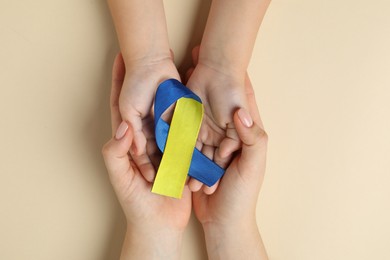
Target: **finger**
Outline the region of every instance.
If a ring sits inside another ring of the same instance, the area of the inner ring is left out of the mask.
[[[237,132],[234,126],[234,122],[227,124],[226,136],[221,142],[219,146],[219,157],[221,158],[225,158],[231,156],[232,154],[233,153],[241,148],[241,142]]]
[[[211,160],[213,160],[215,152],[215,147],[208,145],[202,145],[201,153]],[[189,181],[188,185],[190,189],[192,192],[196,192],[200,190],[202,188],[203,184],[203,183],[193,178],[192,177]]]
[[[174,53],[172,49],[170,49],[170,51],[171,59],[174,60]]]
[[[133,136],[134,134],[133,140],[134,144],[132,146],[132,151],[135,155],[139,156],[145,153],[146,147],[146,138],[143,132],[143,126],[141,117],[137,115],[132,115],[134,116],[129,117],[129,122],[131,125],[133,132]]]
[[[189,183],[188,181],[188,186],[191,191],[192,192],[196,192],[200,190],[202,188],[203,184],[203,183],[193,178],[190,178]]]
[[[222,157],[220,155],[220,147],[218,147],[215,151],[214,158],[214,162],[221,167],[221,168],[226,169],[230,163],[233,156],[233,153],[230,154],[230,155]]]
[[[201,152],[208,158],[211,160],[213,160],[215,149],[215,147],[208,145],[203,145]]]
[[[252,121],[250,114],[246,110],[241,108],[235,112],[234,117],[234,122],[239,136],[243,144],[240,160],[243,164],[243,165],[247,164],[249,165],[254,163],[252,162],[257,162],[261,155],[261,153],[265,153],[266,151],[268,139],[266,132],[261,128],[256,123]]]
[[[202,154],[203,154],[208,158],[211,160],[213,160],[214,155],[215,151],[215,147],[208,145],[203,145],[201,149]],[[189,182],[189,187],[192,192],[195,192],[201,189],[203,185],[203,183],[193,178],[191,178]]]
[[[118,127],[122,120],[119,110],[119,97],[123,83],[124,78],[125,74],[125,67],[123,59],[121,53],[118,53],[114,61],[112,72],[111,93],[110,99],[111,117],[111,123],[113,136],[116,131]]]
[[[203,189],[204,193],[207,193],[205,194],[209,195],[213,194],[216,190],[219,184],[219,180],[218,179],[217,184],[216,182],[213,186],[209,187],[205,185],[204,185]]]
[[[131,152],[130,153],[131,156],[138,168],[143,177],[149,182],[153,182],[154,178],[155,178],[156,172],[152,162],[147,154],[136,155]]]
[[[199,149],[197,150],[201,151],[203,146],[203,142],[201,140],[197,140],[195,145],[196,149]]]
[[[225,138],[221,143],[219,149],[219,158],[223,159],[228,157],[230,156],[241,147],[241,144],[239,140],[229,139],[231,138]]]
[[[160,151],[157,146],[155,140],[155,138],[149,138],[147,139],[146,148],[146,154],[149,155],[149,158],[153,165],[155,169],[158,169],[159,164],[161,160],[161,155]]]
[[[131,131],[129,131],[128,126],[124,121],[118,128],[116,135],[108,143],[103,146],[102,152],[106,166],[108,170],[110,177],[117,180],[121,178],[125,174],[129,173],[134,174],[132,170],[128,156],[128,151],[130,147],[132,138],[131,135]]]

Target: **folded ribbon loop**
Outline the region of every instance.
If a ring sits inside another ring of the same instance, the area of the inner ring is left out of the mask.
[[[170,125],[161,118],[162,114],[172,105],[180,99],[185,98],[194,100],[202,104],[201,99],[194,93],[178,81],[174,79],[168,79],[160,84],[157,90],[155,98],[154,111],[155,135],[157,145],[160,150],[164,153],[170,129]],[[188,175],[198,180],[208,186],[212,186],[214,184],[221,178],[224,173],[224,169],[219,166],[200,152],[199,150],[194,147],[192,158],[189,168]],[[175,158],[179,164],[180,162],[180,158]],[[196,138],[198,133],[196,132]],[[156,178],[158,178],[158,173]],[[200,122],[201,124],[201,117]],[[164,161],[164,154],[163,159]]]

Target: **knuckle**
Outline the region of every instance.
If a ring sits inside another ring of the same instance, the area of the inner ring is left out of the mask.
[[[108,143],[107,143],[103,146],[101,150],[103,157],[108,157],[112,152],[112,147],[109,141]]]
[[[268,143],[269,138],[267,132],[263,129],[259,127],[258,127],[256,135],[257,137],[256,143],[258,143],[262,145],[265,145],[265,147]]]

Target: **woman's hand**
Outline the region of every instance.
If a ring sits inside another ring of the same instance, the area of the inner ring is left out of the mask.
[[[205,110],[204,119],[200,131],[196,147],[209,158],[216,162],[221,167],[226,168],[230,162],[234,152],[240,149],[241,143],[233,122],[233,113],[238,107],[248,109],[246,93],[245,92],[245,73],[240,73],[223,68],[217,68],[212,66],[199,60],[199,47],[195,47],[192,53],[194,65],[187,73],[187,87],[201,97]],[[190,179],[189,184],[191,191],[195,192],[203,188],[205,194],[211,194],[217,189],[218,183],[211,187],[203,186],[202,183],[194,179]]]
[[[119,97],[123,83],[125,72],[124,63],[120,54],[115,59],[113,70],[113,75],[111,95],[111,112],[113,136],[111,140],[105,145],[102,151],[111,182],[127,219],[127,231],[122,253],[122,259],[127,259],[131,255],[132,259],[147,259],[158,256],[173,259],[179,258],[181,241],[182,234],[189,220],[191,209],[191,193],[187,187],[184,188],[183,196],[180,200],[162,196],[151,193],[151,184],[141,173],[137,165],[129,154],[129,150],[132,144],[134,132],[131,125],[124,121],[119,111]],[[153,133],[146,133],[147,146],[155,147],[155,143]],[[158,161],[158,154],[157,150],[152,156]]]
[[[173,62],[173,52],[170,56],[157,59],[148,60],[149,58],[126,63],[126,70],[122,88],[119,97],[119,108],[122,119],[128,123],[130,127],[132,142],[130,151],[132,158],[146,180],[152,182],[156,173],[155,168],[158,163],[151,156],[157,148],[154,143],[148,142],[147,138],[154,138],[154,131],[152,107],[156,90],[159,84],[165,80],[171,78],[180,79],[179,75]]]
[[[213,194],[208,195],[201,191],[199,191],[193,194],[193,205],[196,216],[203,226],[205,234],[209,259],[267,259],[267,258],[256,223],[256,203],[263,179],[265,171],[267,144],[268,139],[262,125],[256,104],[253,90],[248,77],[246,83],[246,92],[249,108],[249,112],[241,108],[235,111],[233,119],[235,128],[242,143],[242,148],[240,152],[236,154],[220,182],[218,189]]]

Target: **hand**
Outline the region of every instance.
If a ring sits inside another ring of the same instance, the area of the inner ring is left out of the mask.
[[[195,47],[192,54],[195,68],[191,68],[187,73],[187,87],[200,96],[204,105],[205,111],[204,119],[200,131],[197,144],[198,149],[209,158],[213,160],[219,165],[224,168],[230,163],[233,152],[237,151],[241,146],[241,142],[237,134],[233,120],[233,113],[239,107],[247,109],[247,102],[245,92],[245,72],[241,74],[236,72],[213,67],[199,60],[199,47]],[[196,192],[202,188],[202,183],[194,179],[190,179],[189,186],[191,191]],[[211,187],[203,186],[204,193],[211,194],[216,190],[218,183]]]
[[[257,200],[263,179],[265,171],[267,144],[267,136],[263,129],[249,78],[247,78],[246,85],[246,90],[250,113],[241,108],[235,111],[233,119],[239,138],[242,142],[242,149],[233,159],[214,194],[208,195],[201,191],[199,191],[193,194],[193,205],[196,216],[204,228],[209,259],[213,259],[217,255],[223,259],[236,259],[239,257],[243,259],[265,259],[267,258],[256,223],[256,218],[255,213]]]
[[[127,220],[127,232],[122,254],[125,259],[126,254],[131,254],[134,259],[145,259],[149,256],[162,256],[172,259],[178,258],[178,251],[180,247],[181,236],[189,220],[191,209],[191,193],[186,185],[184,189],[182,198],[180,200],[162,196],[151,193],[151,184],[143,177],[135,163],[128,154],[133,138],[133,132],[130,125],[122,119],[119,109],[118,100],[122,85],[125,72],[124,65],[121,55],[118,55],[115,60],[113,71],[113,76],[111,94],[111,108],[112,128],[114,137],[105,145],[102,151],[111,182],[121,205]],[[149,139],[150,143],[154,143],[154,139]]]
[[[130,153],[135,163],[146,180],[152,182],[156,173],[155,168],[158,163],[155,159],[150,156],[158,151],[154,142],[148,142],[147,138],[154,138],[154,129],[152,111],[153,98],[158,85],[163,81],[170,78],[180,79],[179,75],[173,62],[173,54],[171,51],[171,56],[167,57],[161,56],[158,58],[147,57],[136,61],[125,61],[126,65],[126,70],[122,88],[119,98],[119,107],[123,120],[129,124],[132,136]]]

